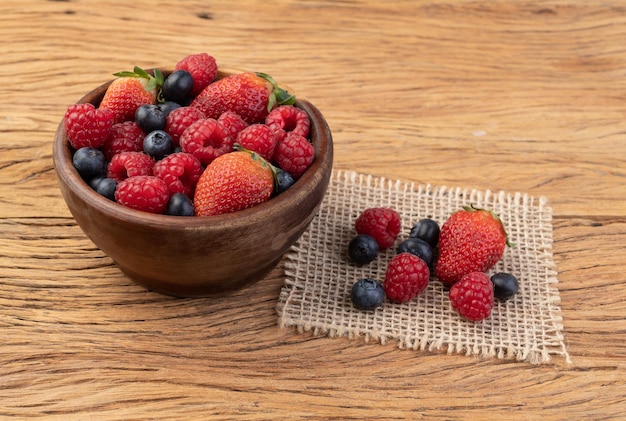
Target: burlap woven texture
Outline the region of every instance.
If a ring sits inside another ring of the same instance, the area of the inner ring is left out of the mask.
[[[395,339],[401,348],[435,352],[443,350],[484,358],[509,358],[536,364],[550,361],[552,356],[558,355],[570,361],[564,341],[557,275],[552,255],[552,210],[544,197],[535,198],[525,194],[474,190],[420,185],[334,169],[327,194],[318,214],[307,230],[286,256],[286,277],[277,306],[280,326],[335,337],[345,336],[384,343]],[[365,208],[386,206],[394,208],[402,217],[403,228],[396,245],[407,237],[412,225],[421,218],[433,218],[441,224],[453,212],[468,204],[490,209],[500,215],[510,239],[517,245],[506,250],[503,258],[488,274],[503,271],[514,273],[521,284],[517,295],[506,303],[496,301],[492,314],[488,319],[476,323],[463,320],[453,309],[441,283],[432,278],[427,289],[409,303],[399,304],[388,302],[373,312],[359,311],[350,304],[350,288],[356,280],[367,276],[383,281],[387,262],[395,254],[395,247],[382,252],[374,262],[361,267],[352,264],[347,257],[347,245],[354,235],[354,221]]]

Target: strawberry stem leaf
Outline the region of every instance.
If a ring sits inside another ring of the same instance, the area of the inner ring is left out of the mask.
[[[295,103],[296,99],[295,95],[291,94],[286,90],[279,87],[276,81],[269,75],[261,72],[257,72],[256,75],[261,78],[266,80],[271,83],[272,87],[272,91],[269,97],[268,102],[268,112],[272,110],[275,106],[284,105],[292,105]]]
[[[127,71],[120,71],[122,72],[117,72],[113,74],[114,76],[121,77],[138,77],[136,73],[135,72]]]
[[[143,69],[138,66],[134,66],[134,71],[138,78],[139,77],[145,78],[147,79],[151,79],[152,77],[150,74]]]
[[[145,79],[148,81],[145,87],[146,91],[155,91],[157,99],[161,96],[161,88],[164,82],[164,75],[160,70],[156,68],[153,70],[154,76],[149,73],[145,70],[138,66],[135,66],[132,72],[130,71],[123,71],[112,74],[117,77],[129,77]]]
[[[281,169],[275,166],[268,161],[259,154],[242,146],[238,142],[233,145],[233,151],[239,151],[246,152],[251,154],[253,159],[259,161],[262,166],[269,167],[272,173],[273,183],[273,191],[276,191],[278,188],[278,173],[282,171]]]

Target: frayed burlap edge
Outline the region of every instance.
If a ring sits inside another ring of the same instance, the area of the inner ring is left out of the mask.
[[[420,185],[334,169],[327,193],[318,213],[307,230],[286,255],[285,272],[286,278],[276,306],[279,326],[331,337],[361,338],[366,341],[374,340],[383,343],[396,339],[400,348],[434,352],[443,350],[483,358],[506,358],[538,364],[549,362],[554,354],[571,361],[564,342],[557,274],[552,256],[552,211],[545,197],[536,198],[525,194]],[[472,203],[500,214],[510,239],[517,247],[507,249],[503,258],[489,273],[504,271],[514,273],[520,281],[520,290],[514,298],[504,303],[497,301],[489,318],[477,323],[464,321],[452,308],[442,284],[433,278],[426,290],[409,303],[399,304],[387,302],[374,312],[356,310],[350,303],[350,288],[357,279],[368,276],[383,281],[387,262],[395,252],[394,247],[382,252],[376,260],[363,268],[352,264],[346,256],[347,244],[354,235],[354,221],[363,210],[369,207],[390,206],[402,215],[403,230],[396,244],[406,238],[412,225],[421,218],[432,218],[441,223],[454,211]]]

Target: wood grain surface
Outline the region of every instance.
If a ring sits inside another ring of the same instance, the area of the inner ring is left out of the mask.
[[[73,420],[190,419],[575,419],[614,420],[626,413],[626,303],[624,246],[626,241],[626,8],[622,0],[362,1],[177,1],[3,0],[0,9],[0,419]],[[545,365],[403,350],[391,343],[383,345],[344,338],[320,338],[278,327],[275,308],[284,273],[282,264],[258,284],[223,298],[177,299],[146,291],[122,275],[108,258],[87,239],[70,215],[57,187],[51,156],[53,134],[67,106],[120,70],[170,66],[188,53],[210,52],[221,66],[267,72],[313,102],[324,113],[334,134],[336,168],[438,185],[521,192],[547,197],[554,211],[554,259],[557,266],[566,343],[573,363],[557,358]]]

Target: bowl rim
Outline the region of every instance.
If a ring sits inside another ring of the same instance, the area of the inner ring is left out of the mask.
[[[281,213],[285,207],[295,207],[303,196],[312,190],[322,179],[322,170],[330,165],[328,170],[332,170],[333,151],[332,136],[326,120],[321,113],[314,105],[304,98],[297,98],[294,105],[308,113],[311,123],[311,137],[315,152],[315,159],[311,165],[289,190],[266,201],[249,208],[230,213],[218,215],[186,217],[162,214],[155,214],[123,206],[99,194],[82,179],[72,164],[72,149],[67,138],[62,117],[55,133],[53,144],[53,163],[56,174],[80,200],[90,204],[99,212],[128,224],[148,225],[172,229],[187,229],[191,230],[209,226],[215,229],[231,226],[235,223],[243,226],[256,223],[261,219],[271,218]],[[84,95],[77,103],[91,103],[98,106],[106,89],[114,80],[110,80]],[[219,70],[217,79],[239,71]],[[160,70],[165,74],[172,71]]]

